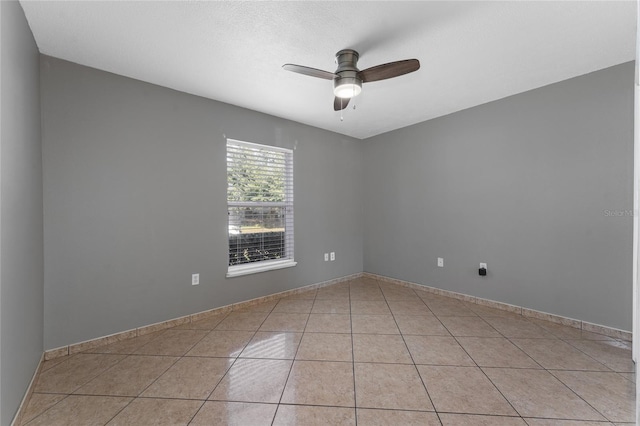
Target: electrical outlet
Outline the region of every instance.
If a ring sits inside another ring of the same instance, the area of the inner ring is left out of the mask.
[[[438,262],[437,260],[438,267],[444,267],[444,262],[443,258],[439,257],[438,258]]]
[[[327,261],[329,261],[329,253],[324,253],[324,259],[325,263]]]
[[[199,285],[199,274],[192,274],[192,285]]]
[[[330,255],[330,259],[331,261],[335,261],[336,255],[335,257],[335,252],[331,252]]]

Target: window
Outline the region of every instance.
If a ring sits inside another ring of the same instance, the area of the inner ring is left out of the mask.
[[[227,139],[227,184],[229,263],[227,277],[230,277],[294,266],[293,211],[293,150]]]

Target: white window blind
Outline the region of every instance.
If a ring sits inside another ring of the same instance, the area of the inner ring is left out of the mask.
[[[294,266],[293,207],[293,150],[227,139],[227,177],[228,187],[227,194],[229,250],[229,266],[227,276],[233,276],[292,266]]]

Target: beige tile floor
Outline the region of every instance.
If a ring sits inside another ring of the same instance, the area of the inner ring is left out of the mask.
[[[35,391],[27,406],[23,424],[34,425],[348,425],[565,425],[634,423],[634,366],[631,360],[630,342],[615,339],[395,285],[362,278],[150,334],[45,363],[35,385]]]

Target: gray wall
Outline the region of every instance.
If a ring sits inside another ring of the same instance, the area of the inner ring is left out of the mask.
[[[1,77],[0,200],[0,402],[0,424],[8,425],[15,414],[42,354],[43,346],[43,241],[42,166],[39,97],[39,54],[34,40],[20,5],[14,1],[0,1]]]
[[[43,127],[45,294],[45,349],[49,349],[241,301],[362,271],[362,142],[333,133],[44,56],[41,61],[41,87]],[[294,149],[295,221],[295,249],[296,267],[226,280],[227,262],[226,161],[225,137]],[[336,251],[337,261],[324,263],[323,252]],[[191,286],[191,273],[200,273],[200,286]]]
[[[361,271],[367,271],[624,329],[631,330],[631,216],[633,125],[633,64],[625,64],[361,141],[273,117],[43,56],[41,63],[43,131],[45,234],[45,348],[48,349],[207,309]],[[295,148],[296,232],[296,268],[226,280],[225,137]],[[478,262],[489,262],[489,277],[477,277]],[[322,252],[337,251],[338,261],[323,263]],[[201,273],[201,286],[191,287],[190,274]],[[436,268],[436,257],[445,257],[445,268]]]
[[[632,313],[632,216],[633,148],[633,105],[634,63],[627,63],[388,133],[364,141],[365,187],[364,271],[522,306],[631,331]],[[488,262],[488,277],[478,277],[479,262]],[[444,268],[437,268],[437,257],[444,257]],[[606,209],[623,217],[607,216]]]

